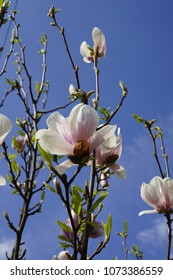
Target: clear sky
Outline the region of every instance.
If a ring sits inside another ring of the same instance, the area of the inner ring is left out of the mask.
[[[112,0],[106,1],[90,0],[86,1],[76,0],[51,0],[23,1],[19,0],[18,7],[18,20],[21,24],[20,36],[25,46],[29,68],[35,82],[41,78],[41,59],[37,52],[40,48],[39,40],[44,32],[48,37],[48,67],[47,78],[50,82],[50,94],[47,108],[51,109],[55,106],[59,106],[67,103],[68,89],[70,83],[75,84],[75,78],[70,65],[59,33],[50,24],[50,20],[47,16],[49,9],[52,5],[63,10],[57,16],[60,26],[64,26],[70,49],[75,62],[79,67],[79,75],[82,89],[89,91],[95,88],[93,67],[83,62],[79,49],[81,42],[85,40],[92,45],[91,32],[95,26],[101,29],[106,37],[107,51],[106,57],[99,62],[100,73],[100,106],[105,107],[111,106],[112,110],[117,106],[121,98],[121,91],[118,84],[121,79],[128,88],[129,93],[123,106],[112,122],[117,124],[121,129],[123,140],[123,152],[119,163],[124,166],[127,172],[127,179],[122,181],[113,176],[110,181],[109,196],[105,201],[105,206],[102,216],[103,221],[106,222],[107,216],[111,212],[113,219],[113,227],[110,242],[98,258],[103,259],[111,259],[117,256],[122,260],[124,256],[121,240],[116,234],[122,230],[124,220],[128,221],[129,229],[127,244],[129,248],[134,244],[139,246],[144,253],[144,259],[164,259],[166,254],[166,227],[164,218],[160,215],[146,215],[139,218],[138,213],[142,210],[150,208],[140,198],[140,187],[143,182],[149,182],[151,178],[159,174],[156,164],[152,155],[152,149],[151,140],[147,132],[142,125],[137,124],[132,117],[132,113],[138,114],[147,119],[157,119],[158,125],[162,127],[165,137],[165,143],[170,159],[171,176],[173,165],[172,161],[173,153],[172,149],[173,131],[173,110],[172,86],[173,72],[172,68],[173,62],[173,1],[153,0],[148,1],[136,0]],[[62,209],[60,200],[53,194],[47,191],[42,213],[31,218],[28,223],[23,238],[26,242],[27,250],[26,259],[50,259],[59,252],[57,235],[59,234],[59,228],[56,223],[56,219],[62,220],[67,217]],[[16,212],[20,207],[20,203],[14,196],[10,195],[10,190],[7,186],[0,189],[0,251],[11,246],[14,236],[7,226],[2,214],[5,209],[15,218]],[[17,131],[15,120],[23,110],[18,103],[14,103],[13,98],[9,98],[1,112],[8,116],[14,123],[13,136]],[[0,79],[0,95],[8,88],[2,79],[13,77],[15,67],[11,64],[8,68],[9,72]],[[5,27],[0,35],[0,46],[4,41]],[[8,41],[0,62],[0,67],[8,48]],[[67,116],[72,107],[62,112]],[[45,119],[40,128],[46,128]],[[0,164],[3,171],[3,159]],[[17,1],[11,1],[13,6]],[[1,252],[0,258],[4,258]],[[130,254],[129,259],[134,257]]]

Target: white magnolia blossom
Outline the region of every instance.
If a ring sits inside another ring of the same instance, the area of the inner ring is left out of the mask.
[[[0,114],[0,145],[2,145],[6,137],[11,130],[12,128],[12,124],[8,117],[4,116],[6,115]],[[0,184],[1,186],[6,184],[6,181],[4,177],[0,176]]]
[[[145,210],[140,212],[139,215],[140,216],[144,214],[159,213],[157,212],[162,213],[169,212],[173,207],[173,179],[167,177],[163,179],[158,176],[156,176],[151,180],[149,184],[143,183],[141,187],[141,196],[144,201],[145,202],[150,206],[154,208],[155,209],[149,210]]]
[[[86,41],[83,41],[81,44],[80,48],[80,52],[83,57],[83,58],[86,63],[91,63],[89,62],[94,61],[94,56],[97,56],[97,58],[104,57],[106,54],[106,48],[105,37],[101,30],[99,28],[95,27],[92,32],[92,36],[94,44],[93,48],[92,48],[88,45]]]
[[[70,113],[69,117],[65,118],[58,112],[52,114],[48,117],[47,121],[48,129],[41,129],[36,133],[36,137],[39,143],[44,150],[52,154],[59,155],[65,155],[69,157],[69,159],[57,166],[57,171],[61,174],[65,173],[65,171],[73,165],[82,163],[85,159],[89,157],[96,148],[110,137],[114,132],[117,126],[108,125],[97,131],[96,130],[99,124],[99,115],[90,105],[79,104],[74,107]]]
[[[96,149],[96,165],[100,167],[105,166],[105,168],[110,168],[118,178],[126,178],[126,174],[125,169],[121,166],[117,164],[117,160],[121,157],[122,149],[122,138],[120,134],[120,129],[118,129],[117,137],[115,134],[113,134]]]

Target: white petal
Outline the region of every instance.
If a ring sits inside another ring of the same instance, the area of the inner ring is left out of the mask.
[[[1,114],[0,115],[0,144],[1,146],[3,142],[6,137],[12,128],[12,124],[9,118],[8,119],[5,115]]]
[[[67,170],[68,169],[74,165],[76,164],[74,164],[69,160],[67,160],[63,162],[56,167],[57,172],[61,175],[65,173]]]
[[[6,185],[6,181],[4,177],[0,175],[0,186],[2,186]]]
[[[83,41],[81,44],[80,48],[80,52],[83,57],[90,57],[91,55],[91,53],[89,49],[88,50],[89,45],[85,42],[87,41]]]
[[[138,215],[140,216],[144,214],[154,214],[159,212],[155,209],[151,210],[147,210],[141,211]]]
[[[98,47],[99,53],[99,54],[103,53],[101,54],[105,55],[106,49],[105,41],[105,37],[101,30],[99,28],[95,27],[92,32],[92,36],[94,44],[94,48],[95,52]]]
[[[99,118],[98,114],[95,110],[95,109],[88,105],[81,104],[77,104],[72,110],[69,116],[69,126],[71,135],[74,143],[77,143],[80,139],[84,139],[87,140],[92,136],[95,131],[97,127],[99,122]]]
[[[94,150],[105,141],[115,132],[116,126],[117,125],[106,125],[106,126],[95,132],[95,134],[91,137],[90,148],[90,152],[92,152]]]
[[[62,155],[73,155],[73,146],[71,145],[67,142],[65,140],[61,135],[51,130],[45,129],[40,129],[36,134],[36,138],[39,142],[39,143],[44,150],[50,152],[51,154]]]
[[[51,114],[48,118],[46,122],[49,128],[50,129],[54,131],[58,131],[58,129],[59,125],[63,124],[67,121],[66,120],[59,112],[54,112],[56,113]]]
[[[170,200],[173,208],[173,179],[166,177],[168,178],[164,178],[164,181],[168,189]]]
[[[141,196],[144,201],[145,202],[152,207],[158,209],[161,207],[162,203],[162,197],[159,190],[159,187],[151,184],[147,184],[143,183],[141,187]]]
[[[110,167],[117,177],[121,179],[126,179],[126,173],[125,169],[121,166],[115,163],[111,166]]]

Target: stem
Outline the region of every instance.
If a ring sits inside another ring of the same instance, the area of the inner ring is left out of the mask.
[[[172,221],[170,213],[166,213],[165,216],[167,220],[168,230],[168,239],[167,248],[167,252],[166,259],[168,260],[172,259],[170,258],[171,256],[171,251],[172,235],[172,230],[171,226],[173,219]]]
[[[158,156],[156,143],[156,139],[152,133],[151,127],[149,126],[147,126],[149,132],[152,139],[153,144],[154,148],[154,153],[153,153],[155,158],[160,172],[162,179],[164,179],[164,177],[165,177],[163,172],[162,169]]]
[[[160,138],[161,144],[161,148],[163,152],[163,156],[165,161],[166,175],[168,177],[170,177],[169,165],[168,160],[168,154],[167,156],[166,152],[163,140],[163,135],[161,135]]]
[[[96,91],[95,89],[96,95],[96,103],[94,104],[95,110],[97,110],[99,102],[99,76],[98,61],[97,56],[95,56],[94,59],[94,69],[95,73],[96,85]]]
[[[65,31],[64,27],[60,27],[57,22],[54,14],[52,18],[53,20],[52,26],[55,26],[60,32],[60,33],[62,36],[66,51],[68,55],[70,62],[72,66],[73,70],[74,71],[77,84],[77,88],[80,89],[80,85],[78,71],[78,66],[75,66],[73,59],[68,46],[67,40],[65,35]]]
[[[109,124],[110,122],[119,110],[123,104],[124,99],[126,98],[127,94],[124,94],[121,99],[120,102],[113,112],[112,114],[106,122],[102,125],[101,125],[96,129],[97,131]]]
[[[94,158],[92,161],[90,177],[89,194],[88,199],[87,210],[87,214],[88,214],[92,205],[93,199],[94,186],[96,173],[95,160]],[[89,234],[90,226],[87,220],[86,221],[86,222],[84,234],[82,245],[81,260],[86,260],[87,258],[88,244],[89,238]],[[94,151],[94,155],[95,157],[95,153]]]

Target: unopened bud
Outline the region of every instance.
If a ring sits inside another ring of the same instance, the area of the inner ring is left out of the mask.
[[[60,196],[62,195],[62,191],[60,186],[60,182],[55,179],[57,178],[54,178],[53,182],[56,189],[57,194]]]

